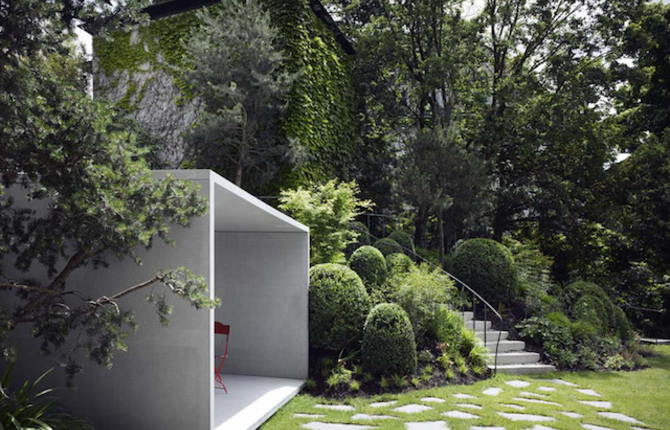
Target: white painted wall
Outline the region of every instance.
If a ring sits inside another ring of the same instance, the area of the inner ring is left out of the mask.
[[[245,232],[216,232],[216,276],[217,294],[224,304],[214,312],[216,320],[231,326],[229,355],[224,365],[223,373],[303,379],[307,379],[308,367],[308,295],[309,233]],[[224,346],[223,338],[216,341],[217,352],[222,354]]]

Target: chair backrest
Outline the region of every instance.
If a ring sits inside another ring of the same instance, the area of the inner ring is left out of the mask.
[[[229,325],[225,325],[219,322],[215,322],[215,334],[219,334],[229,336],[230,331],[230,327]]]

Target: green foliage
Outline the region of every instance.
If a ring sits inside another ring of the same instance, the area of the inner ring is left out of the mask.
[[[376,241],[372,246],[380,250],[385,257],[391,254],[398,253],[403,253],[402,247],[395,241],[391,239],[387,238],[383,238]]]
[[[438,269],[434,269],[426,264],[422,264],[417,270],[413,270],[404,274],[399,274],[390,279],[388,283],[388,289],[393,296],[393,301],[401,306],[409,317],[417,339],[420,343],[427,334],[434,335],[437,331],[436,327],[437,317],[443,306],[447,304],[455,291],[454,284],[450,277],[446,275]]]
[[[328,387],[332,388],[336,388],[339,386],[349,386],[353,382],[352,377],[352,371],[347,369],[343,365],[338,365],[335,369],[331,370],[330,376],[326,380]]]
[[[416,370],[417,364],[416,347],[412,325],[406,313],[399,305],[385,303],[375,306],[370,312],[365,323],[361,354],[365,367],[374,373],[388,375],[396,374],[400,376],[413,374]]]
[[[310,261],[311,265],[334,262],[344,262],[344,248],[356,239],[357,235],[350,227],[350,223],[361,211],[371,207],[371,202],[364,200],[360,200],[357,196],[359,191],[355,182],[340,183],[333,179],[327,183],[310,187],[282,191],[279,208],[310,228]]]
[[[10,364],[5,370],[0,381],[0,421],[0,429],[25,430],[93,430],[92,426],[86,421],[63,412],[57,401],[46,398],[54,390],[48,389],[43,390],[37,386],[53,369],[46,372],[34,381],[27,381],[15,390],[11,390],[12,367]]]
[[[456,313],[449,310],[447,306],[442,306],[438,308],[435,316],[434,333],[428,333],[439,342],[446,344],[446,348],[452,350],[457,348],[464,330],[464,326],[463,319]]]
[[[516,265],[512,254],[505,246],[490,239],[471,239],[459,243],[450,259],[449,270],[458,278],[476,291],[495,308],[508,304],[517,295],[517,280]]]
[[[559,318],[532,317],[526,320],[516,327],[520,330],[520,336],[535,345],[541,346],[544,352],[551,362],[560,367],[571,368],[577,364],[578,358],[573,351],[573,339],[567,318],[563,316]]]
[[[18,271],[38,270],[33,266],[42,266],[48,279],[44,282],[9,277],[3,273],[0,289],[19,292],[18,300],[0,304],[0,347],[3,356],[15,357],[7,338],[13,329],[30,323],[33,335],[42,340],[41,353],[58,355],[59,363],[70,376],[80,370],[75,352],[82,351],[99,364],[110,366],[115,351],[126,349],[125,338],[136,326],[132,312],[122,308],[119,299],[133,292],[152,287],[159,299],[158,316],[164,322],[170,310],[163,293],[173,292],[199,308],[215,307],[219,301],[210,299],[203,278],[184,269],[168,270],[135,286],[116,284],[100,298],[80,294],[81,284],[71,281],[71,275],[84,266],[103,267],[107,258],[131,258],[139,265],[138,248],[149,248],[159,239],[172,244],[169,234],[172,225],[189,226],[191,218],[204,215],[208,202],[190,181],[179,181],[168,175],[160,179],[154,178],[145,159],[146,151],[138,147],[135,127],[103,99],[92,99],[86,92],[85,65],[70,47],[72,36],[64,27],[79,19],[85,22],[117,18],[107,15],[112,12],[124,20],[126,1],[104,6],[94,1],[68,15],[63,1],[50,2],[47,6],[27,0],[12,4],[23,8],[18,22],[12,23],[13,15],[2,14],[1,28],[22,28],[2,43],[3,67],[12,72],[0,75],[0,141],[0,171],[3,183],[0,187],[0,249],[17,257],[11,262]],[[44,208],[41,213],[23,208],[3,193],[9,187],[18,195]],[[68,312],[53,312],[53,304],[68,302]],[[28,22],[40,22],[38,27],[23,26]]]
[[[576,319],[581,318],[590,321],[595,325],[602,328],[603,333],[607,333],[614,327],[614,306],[608,295],[602,288],[595,284],[583,281],[577,281],[564,288],[564,299],[570,310],[572,317]]]
[[[613,309],[614,313],[614,326],[616,333],[620,339],[624,342],[630,342],[633,337],[633,332],[629,321],[626,315],[622,309],[615,305]]]
[[[352,255],[355,250],[362,246],[370,245],[370,238],[369,233],[367,227],[362,223],[357,221],[353,221],[350,225],[352,231],[357,234],[356,239],[346,246],[345,253],[348,259]]]
[[[362,329],[370,307],[369,297],[362,282],[357,274],[346,266],[335,264],[323,264],[314,266],[310,270],[309,307],[309,335],[311,347],[321,348],[338,351],[359,334]]]
[[[416,267],[414,263],[411,258],[404,254],[398,253],[386,255],[386,265],[389,277],[391,277],[397,274],[403,274],[408,272],[412,270]]]
[[[402,231],[397,230],[391,233],[387,238],[396,241],[403,249],[403,253],[412,258],[414,258],[415,249],[414,246],[413,241],[410,235]]]
[[[381,252],[377,249],[371,246],[366,245],[359,248],[353,253],[349,260],[349,267],[359,275],[367,289],[369,294],[373,297],[378,295],[379,287],[386,281],[387,271],[386,262]]]
[[[292,87],[295,77],[286,71],[284,52],[276,48],[279,40],[278,31],[271,25],[271,17],[257,0],[223,2],[214,9],[204,8],[196,12],[198,24],[188,39],[183,41],[184,59],[179,73],[194,93],[204,104],[204,111],[197,122],[190,127],[186,135],[188,149],[194,168],[214,169],[240,187],[259,189],[275,177],[289,151],[288,140],[279,139],[277,135],[278,122],[284,108],[283,100]]]

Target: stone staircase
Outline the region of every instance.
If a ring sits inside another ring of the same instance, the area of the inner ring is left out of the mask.
[[[475,331],[477,337],[483,341],[486,339],[486,345],[491,354],[491,360],[493,361],[496,348],[496,344],[500,334],[500,341],[498,348],[497,371],[501,373],[514,374],[520,375],[552,372],[556,370],[554,366],[540,363],[540,356],[538,353],[525,351],[525,342],[517,340],[508,340],[509,332],[491,330],[491,321],[474,320],[473,312],[467,310],[463,315],[466,328]],[[493,362],[489,364],[490,370],[494,368]]]

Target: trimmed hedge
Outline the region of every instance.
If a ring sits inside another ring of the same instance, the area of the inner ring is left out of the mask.
[[[359,275],[365,286],[369,294],[372,294],[376,287],[382,285],[386,279],[387,273],[387,267],[385,258],[379,250],[371,246],[366,245],[359,248],[353,253],[349,261],[349,267]]]
[[[408,375],[416,372],[417,364],[416,346],[412,326],[406,313],[398,304],[383,303],[376,306],[372,309],[365,322],[363,340],[361,352],[365,369],[373,374],[402,375]]]
[[[624,311],[618,306],[614,306],[614,311],[615,329],[617,333],[623,342],[628,342],[632,340],[633,334],[630,323]]]
[[[395,241],[404,248],[403,252],[410,257],[414,258],[415,248],[412,239],[410,235],[402,231],[395,231],[389,235],[387,238]]]
[[[346,343],[359,334],[364,324],[366,316],[370,308],[370,300],[365,288],[359,276],[347,266],[336,264],[321,264],[311,267],[310,272],[309,301],[309,337],[311,346],[332,350],[340,350]]]
[[[499,308],[501,304],[507,304],[516,297],[517,275],[517,269],[511,252],[503,245],[493,240],[479,239],[466,240],[458,245],[449,261],[449,271],[476,291],[495,308]]]
[[[391,254],[398,253],[403,253],[402,247],[394,240],[388,238],[384,238],[376,241],[373,246],[381,251],[384,256],[387,256]]]
[[[400,253],[395,253],[386,256],[386,265],[389,278],[395,275],[409,272],[415,265],[411,258],[404,254]]]

